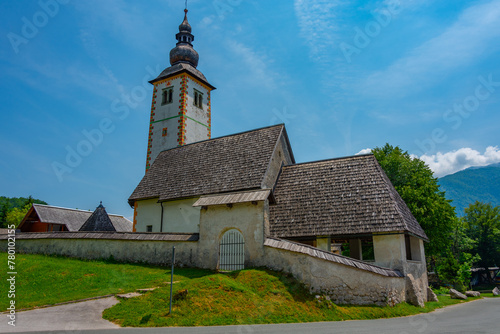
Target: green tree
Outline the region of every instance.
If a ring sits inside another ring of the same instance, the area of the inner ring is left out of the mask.
[[[493,266],[500,265],[500,206],[493,207],[490,203],[484,203],[477,201],[474,203],[469,205],[469,207],[465,209],[465,213],[463,220],[466,226],[466,229],[468,236],[476,241],[472,250],[482,258],[478,263],[479,267],[487,268]]]
[[[472,275],[471,270],[474,264],[478,262],[480,258],[477,254],[473,255],[472,253],[477,242],[468,236],[465,223],[461,219],[456,219],[454,227],[450,235],[451,244],[445,255],[445,256],[439,258],[438,264],[436,270],[441,281],[443,283],[454,286],[457,290],[464,292],[465,288],[470,284],[470,280]]]
[[[440,190],[437,181],[429,167],[421,160],[410,155],[397,146],[395,148],[387,143],[384,147],[371,150],[381,166],[394,186],[430,239],[429,243],[425,245],[426,255],[432,267],[434,267],[439,257],[446,256],[447,252],[451,250],[451,241],[450,234],[457,219],[454,210],[449,201],[445,197],[444,192]]]
[[[17,228],[31,207],[31,205],[27,205],[21,208],[15,208],[11,210],[7,213],[6,220],[7,225],[15,225],[15,228]]]
[[[9,204],[8,199],[7,201],[3,203],[1,208],[0,211],[0,228],[6,228],[7,226],[7,220],[6,220],[8,212],[9,212]]]

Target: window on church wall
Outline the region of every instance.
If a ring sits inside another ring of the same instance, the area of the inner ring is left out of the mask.
[[[173,102],[173,87],[168,87],[162,90],[162,105],[168,104]]]
[[[162,135],[163,137],[167,136],[167,128],[163,128],[162,131]]]
[[[194,90],[194,102],[193,104],[197,107],[201,109],[203,109],[203,94],[200,92],[196,90]]]

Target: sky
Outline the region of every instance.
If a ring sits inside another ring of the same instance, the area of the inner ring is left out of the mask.
[[[360,154],[388,143],[424,160],[439,177],[473,166],[483,166],[500,161],[500,0],[469,1],[391,0],[366,1],[314,0],[284,0],[262,1],[240,0],[190,0],[188,17],[195,39],[193,44],[200,56],[198,68],[217,89],[212,94],[212,138],[285,122],[296,161],[303,162]],[[144,175],[152,88],[148,82],[169,66],[169,52],[175,45],[175,35],[183,18],[184,0],[64,0],[16,1],[0,0],[0,106],[0,195],[14,197],[31,195],[57,206],[92,210],[102,201],[108,212],[133,217],[127,199]]]

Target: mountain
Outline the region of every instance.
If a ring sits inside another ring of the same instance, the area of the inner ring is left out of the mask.
[[[464,215],[464,209],[476,201],[480,201],[486,203],[490,202],[494,206],[500,205],[500,163],[480,167],[472,167],[456,173],[439,178],[438,182],[441,186],[441,190],[445,191],[447,199],[453,200],[452,205],[456,207],[456,211],[459,216]]]

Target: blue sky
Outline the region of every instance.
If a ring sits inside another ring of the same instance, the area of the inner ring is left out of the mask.
[[[297,162],[302,162],[351,155],[388,143],[399,146],[426,161],[439,177],[468,167],[500,162],[500,0],[472,1],[389,0],[375,1],[297,0],[252,1],[238,0],[190,0],[188,17],[195,36],[194,46],[200,55],[199,69],[217,89],[212,96],[212,133],[215,137],[285,122]],[[93,210],[101,199],[109,212],[132,216],[127,199],[144,174],[152,87],[147,82],[169,65],[168,55],[183,17],[184,1],[170,0],[132,1],[118,0],[96,1],[47,0],[35,1],[0,1],[1,40],[0,59],[1,90],[0,97],[0,196],[34,196],[54,205]],[[86,153],[81,159],[67,158],[69,152],[79,150]]]

